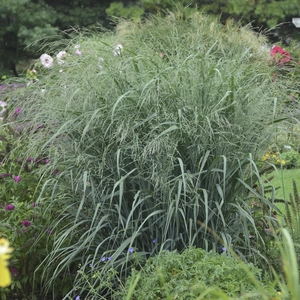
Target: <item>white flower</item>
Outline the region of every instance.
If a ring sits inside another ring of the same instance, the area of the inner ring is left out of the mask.
[[[99,57],[98,61],[98,65],[101,70],[103,68],[102,63],[103,61],[104,63],[104,59],[101,57]]]
[[[118,44],[114,49],[113,53],[114,51],[114,56],[116,56],[120,55],[123,48],[122,44]]]
[[[78,44],[74,46],[75,49],[79,49],[80,47],[80,45]]]
[[[292,147],[288,145],[284,145],[284,148],[290,150],[291,148]]]
[[[53,59],[50,55],[46,54],[42,54],[40,58],[42,65],[46,68],[51,68],[53,64]]]
[[[2,110],[0,112],[0,116],[2,116],[6,110],[6,108],[5,108],[7,105],[7,103],[3,101],[0,101],[0,107],[2,107]]]
[[[63,69],[61,69],[60,68],[59,73],[63,73]]]
[[[61,65],[65,62],[63,60],[66,56],[66,51],[60,51],[56,56],[57,60],[59,65]]]

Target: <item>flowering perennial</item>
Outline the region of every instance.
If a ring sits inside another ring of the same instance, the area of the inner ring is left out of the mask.
[[[11,253],[13,249],[10,246],[9,248],[9,243],[7,239],[3,238],[1,238],[0,241],[0,287],[6,287],[10,285],[11,281],[11,275],[7,266],[8,265],[7,261],[10,257],[10,253]]]
[[[270,54],[275,61],[275,62],[281,66],[283,66],[283,65],[291,60],[291,56],[290,55],[285,49],[280,47],[276,45],[274,45],[271,50],[270,53]]]
[[[51,68],[53,65],[53,59],[50,55],[46,54],[42,54],[40,58],[42,65],[46,68]]]

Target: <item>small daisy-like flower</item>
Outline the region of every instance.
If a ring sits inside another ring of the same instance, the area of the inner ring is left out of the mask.
[[[114,55],[115,56],[116,56],[120,55],[123,48],[122,44],[118,44],[114,49],[113,51]]]
[[[50,55],[46,54],[42,54],[40,58],[42,65],[46,68],[51,68],[53,65],[53,59]]]

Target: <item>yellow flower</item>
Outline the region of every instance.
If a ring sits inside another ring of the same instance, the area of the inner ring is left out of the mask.
[[[276,155],[273,154],[272,157],[275,158],[276,158]]]
[[[12,251],[13,250],[10,246],[9,248],[9,243],[7,239],[3,238],[0,238],[0,287],[6,287],[10,285],[11,281],[11,275],[7,266],[8,265],[7,261],[10,257],[10,255],[9,255]]]
[[[286,163],[285,160],[282,160],[281,163],[284,164]]]

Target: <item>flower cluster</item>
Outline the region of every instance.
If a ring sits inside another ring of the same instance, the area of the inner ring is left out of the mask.
[[[275,164],[276,165],[285,165],[285,160],[281,159],[279,153],[280,152],[273,152],[267,151],[263,157],[260,159],[263,161]]]
[[[270,54],[277,65],[282,66],[286,63],[290,61],[291,61],[291,57],[289,53],[283,48],[280,47],[276,45],[274,45],[270,51]]]

